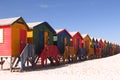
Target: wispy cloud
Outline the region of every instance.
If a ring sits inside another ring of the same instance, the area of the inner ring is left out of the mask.
[[[56,8],[63,7],[63,5],[59,4],[53,4],[55,5],[47,4],[38,4],[37,6],[41,8],[54,8],[58,7]]]
[[[40,4],[39,7],[42,8],[48,8],[50,6],[46,4]]]

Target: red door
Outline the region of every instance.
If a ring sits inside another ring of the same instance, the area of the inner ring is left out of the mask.
[[[26,30],[21,29],[20,32],[20,54],[26,45]]]

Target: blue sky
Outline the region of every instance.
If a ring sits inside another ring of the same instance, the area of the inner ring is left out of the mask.
[[[22,16],[26,22],[45,21],[46,21],[55,29],[59,29],[64,28],[68,30],[69,31],[78,31],[82,34],[88,34],[91,36],[98,38],[102,38],[108,41],[118,43],[116,44],[120,44],[120,0],[1,0],[0,3],[0,18],[7,18],[11,17]]]

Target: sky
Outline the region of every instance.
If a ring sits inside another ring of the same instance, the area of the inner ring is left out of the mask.
[[[67,29],[69,32],[76,31],[80,32],[82,34],[87,34],[91,36],[91,37],[100,38],[113,43],[120,44],[120,0],[0,0],[0,18],[8,18],[21,16],[27,22],[32,22],[45,21],[49,23],[54,29]]]

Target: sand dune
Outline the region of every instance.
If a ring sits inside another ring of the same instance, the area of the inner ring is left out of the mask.
[[[52,67],[48,67],[39,69],[33,71],[21,72],[23,73],[17,72],[12,72],[11,74],[11,72],[7,70],[3,71],[0,71],[0,79],[3,80],[120,80],[120,54],[118,54],[110,57],[98,59],[85,61],[83,62],[78,62],[78,63],[62,65],[53,67],[52,65]]]

